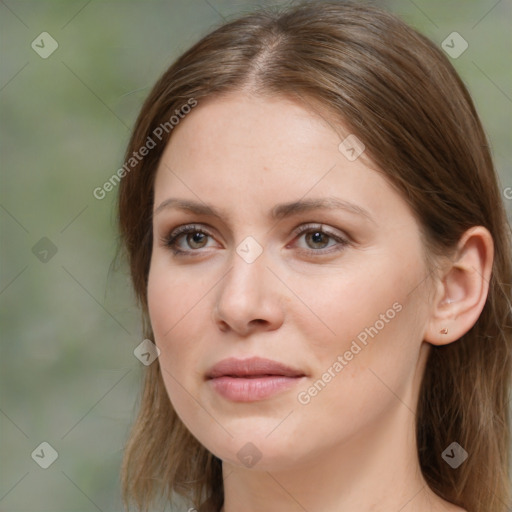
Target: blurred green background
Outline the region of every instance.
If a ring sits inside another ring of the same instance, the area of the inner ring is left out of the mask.
[[[181,52],[225,18],[271,3],[228,0],[108,1],[29,1],[7,0],[0,2],[2,60],[0,82],[2,180],[0,190],[1,253],[0,306],[2,328],[0,406],[0,512],[120,511],[119,471],[123,446],[135,409],[143,366],[132,352],[142,340],[137,312],[126,269],[112,267],[118,240],[115,228],[115,190],[99,201],[91,191],[102,184],[121,166],[130,128],[143,101],[155,80]],[[407,0],[374,2],[388,7],[439,45],[454,30],[468,42],[468,50],[452,61],[471,91],[489,137],[509,215],[512,210],[511,127],[512,114],[512,80],[510,68],[512,2],[508,0],[456,1]],[[59,456],[46,470],[37,464],[51,461],[52,451],[41,442],[48,442]],[[54,53],[42,59],[55,43],[59,45]]]

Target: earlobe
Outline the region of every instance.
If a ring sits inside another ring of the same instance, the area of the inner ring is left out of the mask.
[[[488,293],[494,255],[494,246],[491,233],[484,226],[476,226],[467,230],[460,239],[455,256],[448,263],[439,279],[438,286],[438,292],[433,299],[430,310],[430,316],[424,336],[424,340],[434,345],[443,345],[456,341],[471,329],[477,321],[484,307]]]

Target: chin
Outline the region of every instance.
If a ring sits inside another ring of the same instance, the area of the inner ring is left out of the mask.
[[[271,430],[267,429],[265,433],[261,433],[255,428],[252,435],[250,426],[246,425],[245,430],[236,432],[232,431],[233,437],[225,435],[218,439],[200,436],[197,438],[201,444],[218,458],[231,465],[253,471],[279,471],[297,467],[300,461],[307,458],[307,447],[299,442],[299,438],[282,432],[274,438],[268,434]],[[282,439],[287,439],[286,444]]]

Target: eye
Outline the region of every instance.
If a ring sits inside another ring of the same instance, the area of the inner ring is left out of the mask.
[[[339,251],[345,248],[350,243],[347,239],[341,236],[328,231],[321,225],[313,225],[309,224],[300,227],[295,233],[299,239],[303,237],[307,246],[303,251],[309,254],[325,254]],[[333,242],[330,246],[329,242]],[[329,248],[329,250],[324,249]]]
[[[303,237],[307,247],[299,247],[299,251],[312,255],[317,255],[328,254],[342,250],[349,244],[348,239],[324,229],[323,225],[313,224],[306,224],[294,231],[295,239],[299,239]],[[191,255],[200,252],[199,249],[207,248],[208,238],[213,236],[199,225],[183,225],[175,229],[167,236],[161,239],[163,244],[171,249],[175,255]]]
[[[205,247],[209,237],[212,236],[200,226],[192,225],[185,225],[179,227],[174,230],[167,236],[162,239],[163,244],[171,249],[172,249],[175,255],[180,254],[185,254],[193,251],[197,249],[201,249]],[[179,243],[183,241],[189,246],[185,247]]]

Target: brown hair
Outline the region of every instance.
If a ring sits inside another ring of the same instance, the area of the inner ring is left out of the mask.
[[[511,372],[511,249],[506,217],[487,141],[469,93],[446,56],[434,44],[393,15],[375,7],[351,2],[315,2],[298,4],[281,11],[261,10],[224,24],[190,48],[161,76],[142,107],[126,152],[127,161],[185,104],[240,89],[316,102],[366,144],[366,153],[407,201],[421,225],[429,255],[449,254],[467,228],[484,225],[494,238],[495,256],[487,301],[477,323],[457,342],[431,349],[421,387],[417,415],[418,456],[425,479],[437,495],[472,512],[504,512],[509,502],[509,396]],[[186,496],[197,507],[208,496],[213,510],[219,510],[223,500],[221,461],[200,444],[183,425],[170,404],[158,363],[147,367],[140,409],[126,447],[122,471],[125,505],[133,502],[143,511],[158,497]],[[119,193],[119,223],[131,270],[134,287],[143,311],[145,337],[153,338],[148,317],[146,291],[152,243],[153,180],[163,149],[173,133],[170,128],[121,181]],[[456,440],[470,455],[458,469],[453,469],[440,457],[444,449]]]

